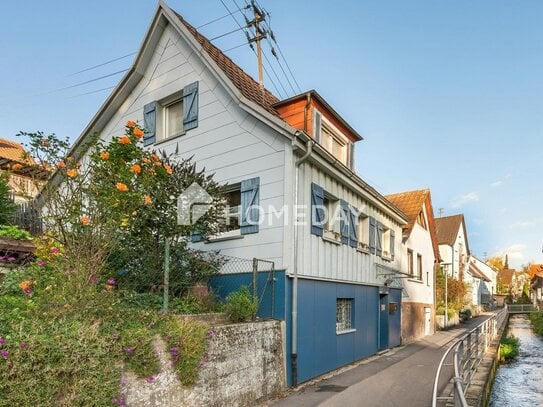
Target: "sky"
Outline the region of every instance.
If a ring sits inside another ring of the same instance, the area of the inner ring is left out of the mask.
[[[508,253],[510,266],[518,267],[529,262],[543,262],[542,162],[543,148],[543,1],[460,0],[454,1],[416,0],[332,1],[316,0],[258,0],[270,14],[270,24],[288,67],[282,59],[284,74],[265,43],[264,51],[270,62],[264,85],[281,98],[315,88],[365,139],[356,146],[356,167],[359,175],[383,194],[426,188],[431,190],[435,215],[465,214],[471,252],[481,258]],[[149,0],[31,1],[2,3],[2,23],[0,39],[0,137],[15,139],[18,131],[42,131],[75,140],[130,66],[158,3]],[[243,8],[244,0],[170,0],[166,2],[210,39],[239,28],[227,9],[242,23],[243,19],[235,3]],[[246,44],[226,53],[238,64],[256,78],[256,57]],[[242,30],[213,40],[223,51],[245,43]],[[115,59],[119,60],[89,69]]]

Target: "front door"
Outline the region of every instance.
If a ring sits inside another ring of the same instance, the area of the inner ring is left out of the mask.
[[[379,335],[379,350],[388,349],[389,335],[389,294],[380,294],[380,304]]]
[[[431,333],[431,311],[430,307],[425,307],[425,335],[430,335]]]

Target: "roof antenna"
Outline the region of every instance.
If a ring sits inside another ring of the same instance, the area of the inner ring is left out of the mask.
[[[444,212],[444,208],[438,208],[439,217],[443,217],[442,216]]]

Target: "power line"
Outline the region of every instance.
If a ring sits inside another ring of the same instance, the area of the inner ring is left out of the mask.
[[[226,15],[221,16],[201,25],[197,26],[196,29],[199,29],[216,22],[221,20],[230,16],[230,14],[226,14]],[[237,12],[236,10],[235,12]]]
[[[234,15],[224,1],[225,0],[220,0],[220,1],[227,11],[232,18],[241,29],[243,27],[242,26],[238,21]],[[281,93],[272,78],[267,71],[266,67],[264,65],[264,70],[269,79],[277,93],[277,95]],[[252,49],[254,53],[256,53],[254,49],[250,48]],[[241,10],[238,6],[238,10],[240,10],[241,12]]]
[[[115,88],[115,86],[111,86],[109,87],[108,87],[92,91],[79,94],[68,97],[70,98],[74,98],[83,96],[92,94],[101,92],[106,90],[110,90],[114,88]]]
[[[215,40],[223,37],[234,33],[239,31],[244,30],[244,27],[240,27],[240,28],[235,29],[226,33],[219,35],[210,39],[209,40],[209,41],[213,41]]]
[[[132,52],[130,53],[110,60],[90,67],[81,70],[67,75],[64,77],[69,77],[85,72],[101,67],[106,65],[123,59],[136,54],[138,52]]]

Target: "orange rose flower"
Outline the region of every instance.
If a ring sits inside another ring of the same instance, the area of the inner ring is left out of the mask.
[[[104,152],[100,153],[100,158],[104,160],[105,160],[109,159],[110,155],[110,153],[106,151],[107,152]]]
[[[156,161],[160,161],[160,159],[158,155],[154,153],[152,155],[151,153],[151,158]]]
[[[24,167],[21,164],[17,163],[12,166],[12,170],[17,171],[22,169]]]
[[[134,128],[136,126],[136,122],[130,120],[130,121],[127,122],[126,126],[130,128]]]
[[[81,215],[79,219],[81,223],[83,226],[87,226],[90,225],[91,222],[89,217],[85,215]]]
[[[116,187],[119,191],[123,192],[127,192],[128,190],[128,188],[126,184],[122,183],[118,182],[120,183],[116,183]]]
[[[133,164],[130,168],[131,168],[131,171],[137,174],[140,174],[141,172],[141,166],[137,164]]]
[[[66,167],[66,164],[62,161],[60,161],[57,165],[58,168],[62,169]]]
[[[157,161],[154,163],[157,167],[161,167],[162,165],[163,164],[159,161]]]
[[[145,195],[144,198],[144,202],[146,205],[150,205],[152,203],[152,199],[150,195]]]
[[[125,145],[130,144],[131,144],[131,141],[129,137],[128,136],[124,136],[120,138],[119,137],[118,143]]]
[[[166,169],[167,174],[171,175],[173,172],[172,168],[168,165],[164,165],[165,171]]]
[[[141,139],[143,137],[144,133],[141,129],[137,128],[136,127],[133,131],[134,136],[139,139]]]
[[[67,172],[67,176],[71,178],[75,178],[78,174],[76,169],[69,169]]]
[[[144,157],[143,159],[142,157],[142,161],[146,163],[150,163],[151,162],[148,158]]]

